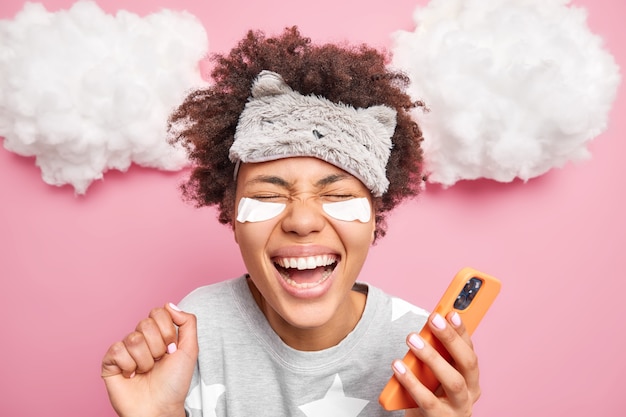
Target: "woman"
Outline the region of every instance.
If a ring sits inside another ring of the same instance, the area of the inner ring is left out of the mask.
[[[245,415],[366,416],[396,415],[382,409],[376,400],[392,371],[420,406],[405,413],[410,416],[469,416],[480,393],[477,360],[460,316],[452,313],[445,317],[426,312],[357,280],[371,244],[385,234],[385,216],[404,199],[418,195],[422,183],[421,132],[407,112],[416,105],[403,91],[407,78],[388,70],[384,54],[365,46],[313,45],[293,27],[274,39],[252,31],[226,56],[217,56],[212,87],[191,94],[169,120],[173,140],[185,145],[196,168],[183,188],[185,196],[200,205],[218,205],[220,222],[231,226],[248,272],[244,276],[197,289],[176,306],[171,304],[153,310],[127,337],[111,346],[102,360],[102,374],[113,406],[120,416],[241,416]],[[424,387],[398,358],[406,352],[407,346],[434,371],[442,386],[435,394]],[[417,335],[423,325],[429,326],[455,359],[453,367]]]

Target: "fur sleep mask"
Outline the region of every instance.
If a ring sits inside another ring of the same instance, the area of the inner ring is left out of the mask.
[[[249,100],[240,116],[229,155],[231,161],[247,163],[263,162],[290,157],[305,156],[318,158],[336,166],[353,175],[366,185],[375,197],[381,196],[387,189],[389,182],[386,176],[386,167],[392,145],[391,141],[396,125],[396,111],[388,106],[378,105],[367,108],[356,108],[346,105],[334,103],[322,97],[311,95],[305,96],[291,89],[277,72],[262,71],[254,82]]]

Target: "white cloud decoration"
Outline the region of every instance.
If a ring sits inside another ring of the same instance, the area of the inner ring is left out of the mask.
[[[394,34],[392,66],[404,70],[411,79],[410,92],[414,99],[424,101],[429,111],[414,113],[425,134],[424,151],[430,182],[450,186],[460,180],[483,178],[506,182],[519,178],[525,181],[571,161],[582,160],[589,157],[588,142],[606,129],[608,116],[621,78],[619,70],[611,54],[604,49],[603,40],[589,31],[585,9],[566,5],[568,0],[431,0],[426,7],[416,9],[414,14],[415,28],[414,32],[400,31]]]
[[[208,51],[207,34],[200,22],[189,13],[165,10],[142,17],[123,10],[113,15],[106,14],[93,1],[78,1],[70,9],[50,13],[39,3],[26,3],[13,20],[0,20],[0,131],[6,149],[23,156],[34,156],[46,183],[56,185],[71,184],[77,194],[84,194],[92,181],[103,178],[103,173],[110,169],[126,171],[132,163],[165,170],[179,170],[188,164],[183,148],[175,148],[167,143],[166,124],[168,116],[189,90],[203,84],[198,64]]]

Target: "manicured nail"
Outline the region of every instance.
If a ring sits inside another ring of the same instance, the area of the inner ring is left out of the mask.
[[[432,321],[433,325],[437,328],[442,330],[445,329],[446,325],[446,322],[441,315],[437,314],[433,317]]]
[[[412,334],[409,338],[409,343],[414,347],[417,349],[421,349],[424,348],[424,341],[416,334]]]
[[[460,316],[457,312],[454,312],[451,317],[451,321],[452,323],[455,327],[459,327],[460,326],[462,322]]]
[[[405,366],[400,360],[396,360],[393,364],[393,368],[399,373],[403,375],[407,372],[407,370]]]
[[[177,351],[177,347],[175,343],[170,343],[167,347],[167,352],[170,354],[172,354]]]
[[[182,311],[178,306],[170,302],[169,304],[170,308],[171,308],[176,311]]]

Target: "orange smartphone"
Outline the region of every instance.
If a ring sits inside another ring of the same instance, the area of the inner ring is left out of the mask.
[[[500,280],[466,266],[457,273],[433,311],[439,313],[444,317],[450,312],[454,310],[460,315],[469,334],[471,335],[495,299],[501,288]],[[388,411],[416,408],[417,404],[410,395],[393,375],[381,393],[379,399],[380,404]],[[425,386],[434,392],[440,384],[430,369],[409,350],[405,356],[403,361]],[[446,360],[451,361],[451,356],[439,341],[431,332],[426,323],[420,333],[425,342],[431,344]]]

